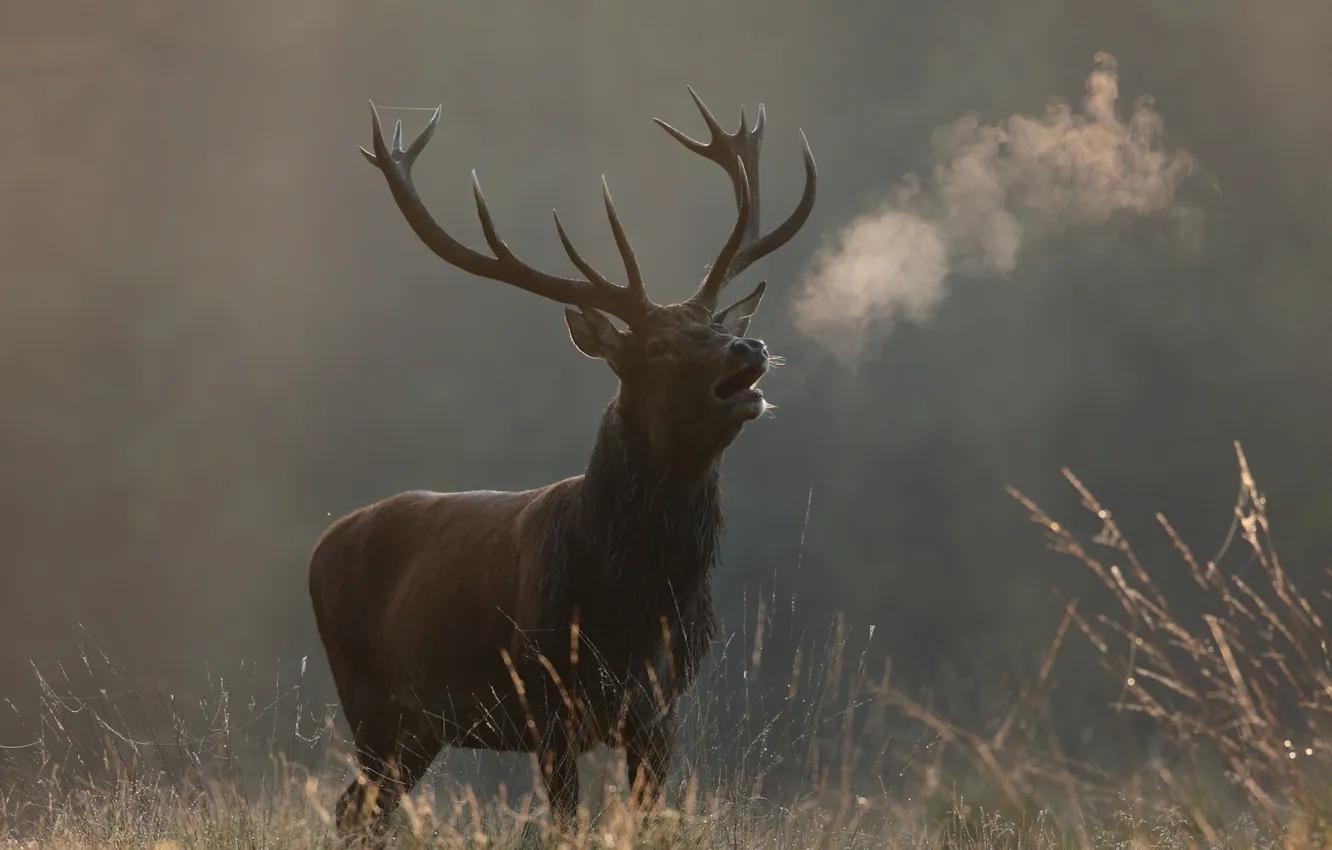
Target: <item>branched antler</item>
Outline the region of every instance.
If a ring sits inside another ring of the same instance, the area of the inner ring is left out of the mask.
[[[632,325],[654,308],[645,288],[639,267],[603,178],[603,193],[608,218],[626,270],[628,286],[615,285],[589,264],[573,246],[557,214],[553,214],[563,248],[586,280],[562,277],[537,270],[518,258],[499,235],[473,170],[473,187],[478,215],[486,241],[496,256],[487,256],[460,243],[430,216],[412,181],[411,166],[436,130],[443,106],[437,108],[422,132],[404,150],[401,120],[395,124],[391,145],[386,146],[377,111],[371,102],[373,125],[373,152],[360,148],[364,157],[384,174],[397,206],[421,241],[445,262],[470,273],[509,284],[557,302],[604,311]]]
[[[601,310],[634,326],[657,307],[648,295],[638,264],[603,177],[603,196],[610,225],[626,271],[627,285],[615,285],[591,265],[573,246],[558,215],[554,214],[557,231],[566,254],[586,280],[568,278],[539,271],[518,258],[499,235],[474,172],[473,189],[482,232],[494,256],[485,255],[458,242],[429,214],[412,181],[411,168],[437,127],[443,107],[437,107],[423,131],[404,149],[401,122],[396,122],[391,143],[386,145],[377,111],[372,102],[373,150],[360,149],[364,156],[383,174],[400,211],[419,238],[443,261],[472,274],[506,283],[560,303]],[[729,135],[723,130],[693,89],[688,88],[712,135],[707,143],[696,141],[658,118],[653,120],[690,150],[719,164],[731,178],[737,206],[737,221],[701,286],[688,301],[717,314],[717,299],[721,290],[748,266],[790,240],[806,222],[815,201],[817,175],[813,156],[802,131],[805,186],[801,199],[789,217],[770,232],[760,235],[759,192],[759,158],[765,119],[765,109],[760,105],[755,126],[749,128],[743,109],[739,131]],[[749,299],[762,295],[763,283]]]
[[[735,133],[727,134],[693,89],[689,86],[689,91],[709,130],[710,140],[706,143],[695,140],[660,119],[652,119],[689,150],[720,165],[731,178],[736,198],[737,221],[701,286],[689,300],[715,312],[720,291],[751,264],[785,244],[800,230],[814,207],[817,183],[817,170],[807,139],[801,134],[805,181],[802,197],[786,220],[766,234],[760,236],[759,158],[766,118],[764,106],[760,104],[755,124],[749,128],[743,108],[739,128]]]

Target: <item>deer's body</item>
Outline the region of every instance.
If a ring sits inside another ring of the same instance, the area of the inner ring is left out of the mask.
[[[528,691],[526,707],[516,697],[511,676],[517,671],[524,681],[550,679],[536,653],[551,663],[564,684],[594,678],[581,695],[588,705],[587,733],[572,745],[580,754],[610,734],[630,734],[633,721],[659,713],[647,668],[662,689],[687,690],[715,630],[710,583],[721,531],[721,497],[716,466],[696,471],[686,480],[648,487],[634,474],[614,412],[609,412],[587,473],[529,491],[405,492],[357,510],[336,521],[320,539],[311,558],[310,589],[319,628],[344,708],[350,713],[376,714],[388,696],[394,711],[405,709],[423,743],[529,752],[537,747],[527,727],[529,716],[540,729],[552,729],[561,694],[547,687]],[[574,672],[571,623],[578,622],[579,672]]]
[[[418,713],[432,707],[438,716],[433,723],[422,718],[420,735],[437,727],[443,744],[508,750],[521,748],[521,741],[501,733],[524,728],[514,706],[492,695],[512,695],[511,681],[498,652],[481,653],[476,646],[509,647],[514,643],[516,602],[531,580],[525,578],[521,542],[534,516],[523,517],[538,493],[559,496],[559,489],[548,488],[530,493],[403,493],[363,508],[338,520],[321,538],[310,561],[310,588],[319,631],[335,676],[340,701],[349,717],[376,715],[386,701]],[[513,564],[513,569],[491,570],[493,564]]]
[[[663,124],[685,146],[722,166],[731,178],[738,209],[736,225],[699,291],[678,305],[652,303],[607,191],[606,208],[629,278],[626,286],[613,285],[577,254],[556,217],[561,243],[586,280],[556,277],[527,267],[500,240],[477,185],[478,214],[493,258],[453,241],[428,214],[411,184],[410,167],[435,128],[440,110],[409,148],[402,148],[400,126],[386,146],[376,117],[373,152],[363,152],[384,175],[399,208],[422,241],[450,264],[578,308],[565,311],[571,339],[583,354],[605,360],[621,381],[606,411],[584,474],[523,492],[402,493],[348,514],[325,531],[310,558],[309,587],[318,628],[367,782],[354,782],[338,801],[337,824],[344,835],[382,821],[445,745],[537,753],[556,825],[572,827],[578,801],[577,756],[599,743],[624,748],[636,800],[650,805],[658,799],[674,744],[676,700],[692,686],[715,630],[711,583],[723,528],[719,472],[722,455],[744,427],[768,408],[755,386],[772,362],[762,341],[743,336],[767,284],[725,309],[717,309],[717,294],[736,273],[793,237],[813,207],[815,171],[805,146],[806,189],[795,211],[773,231],[759,235],[757,157],[764,120],[727,135],[694,96],[713,136],[705,145]],[[628,330],[616,329],[602,311],[624,320]]]

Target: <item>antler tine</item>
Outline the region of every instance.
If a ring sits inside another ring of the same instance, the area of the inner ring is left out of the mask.
[[[743,159],[737,155],[734,167],[726,169],[731,173],[737,196],[737,218],[732,230],[700,287],[689,301],[703,305],[710,311],[715,311],[719,292],[733,276],[730,270],[738,253],[744,244],[752,238],[751,222],[757,218],[753,199],[752,188]]]
[[[475,275],[499,281],[560,303],[604,311],[632,325],[653,308],[622,227],[610,207],[613,229],[630,278],[628,287],[613,284],[582,258],[573,247],[556,215],[557,230],[567,254],[587,279],[581,280],[554,275],[537,270],[519,259],[500,237],[474,171],[471,176],[478,217],[487,243],[496,256],[491,257],[474,250],[457,241],[434,220],[417,193],[411,178],[412,165],[435,131],[443,108],[437,107],[424,130],[404,150],[401,121],[395,123],[391,145],[386,145],[377,110],[372,101],[372,151],[361,148],[361,154],[384,175],[397,206],[418,237],[430,250],[447,263]]]
[[[817,171],[813,156],[803,132],[801,136],[805,175],[805,184],[801,199],[785,220],[770,232],[760,235],[760,195],[759,162],[763,133],[766,126],[766,109],[759,105],[755,124],[750,128],[742,107],[740,127],[735,133],[726,133],[692,87],[687,87],[709,131],[710,139],[705,143],[692,138],[660,119],[652,119],[686,148],[720,165],[732,179],[737,205],[737,223],[732,235],[740,234],[739,244],[732,250],[730,238],[700,288],[690,300],[714,310],[721,289],[754,262],[772,252],[791,239],[805,223],[814,205],[817,185]],[[744,211],[742,202],[744,194],[748,194],[748,210]]]
[[[614,205],[604,174],[602,178],[603,196],[607,215],[617,247],[621,255],[626,270],[627,288],[641,298],[647,300],[646,288],[634,253]]]
[[[572,243],[567,234],[557,212],[552,210],[556,228],[562,245],[572,263],[591,281],[599,286],[613,287],[616,286],[605,278],[583,258]]]

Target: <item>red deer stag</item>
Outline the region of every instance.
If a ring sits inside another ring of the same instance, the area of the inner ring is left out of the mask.
[[[719,458],[745,425],[768,409],[757,383],[771,364],[765,343],[745,335],[767,283],[725,309],[717,309],[719,293],[736,275],[795,236],[815,205],[816,166],[802,132],[805,190],[790,217],[764,235],[759,226],[759,157],[765,118],[761,105],[755,125],[727,134],[691,88],[711,138],[701,143],[658,119],[658,124],[687,149],[721,166],[730,178],[737,207],[736,223],[696,292],[681,304],[653,303],[603,180],[605,211],[626,272],[626,285],[613,284],[578,254],[556,214],[557,235],[584,281],[540,272],[521,261],[501,238],[473,173],[477,213],[493,258],[456,242],[429,214],[412,183],[411,167],[435,131],[441,109],[406,149],[399,121],[387,146],[373,103],[373,151],[361,151],[382,174],[399,209],[421,241],[449,265],[562,303],[571,340],[584,355],[605,360],[620,384],[604,413],[585,473],[523,492],[405,492],[347,514],[327,528],[310,556],[309,587],[318,628],[364,776],[342,794],[335,813],[343,835],[380,825],[445,745],[537,754],[554,823],[562,830],[573,826],[579,799],[576,759],[598,743],[625,748],[635,805],[656,804],[675,742],[675,700],[690,688],[715,632],[711,579],[723,526]],[[604,314],[622,319],[628,329],[618,329]]]

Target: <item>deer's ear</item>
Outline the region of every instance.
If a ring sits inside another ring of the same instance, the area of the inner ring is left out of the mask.
[[[728,332],[734,335],[743,337],[746,333],[751,319],[758,307],[766,289],[766,281],[760,281],[755,290],[749,295],[717,313],[714,317],[714,322],[726,328]]]
[[[605,360],[614,368],[624,349],[626,334],[618,329],[601,313],[591,308],[574,309],[569,307],[564,313],[572,341],[579,351],[589,357]]]

